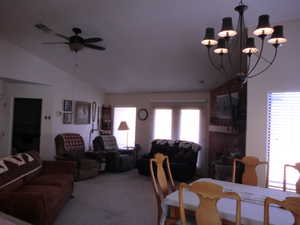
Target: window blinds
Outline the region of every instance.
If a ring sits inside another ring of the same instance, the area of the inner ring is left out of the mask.
[[[283,182],[284,164],[295,164],[296,162],[300,162],[300,92],[282,92],[280,93],[269,93],[267,107],[268,114],[267,155],[270,164],[269,185],[271,187],[283,188]],[[295,184],[299,177],[299,173],[291,168],[287,170],[287,188],[291,190],[295,190]]]

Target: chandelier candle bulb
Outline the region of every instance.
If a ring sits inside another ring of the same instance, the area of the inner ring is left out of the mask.
[[[232,18],[230,17],[225,17],[224,19],[223,17],[222,24],[222,28],[220,32],[217,34],[221,37],[226,38],[233,37],[238,34],[237,33],[234,29],[233,27]]]
[[[253,38],[248,38],[246,44],[246,48],[245,48],[241,51],[246,54],[250,54],[250,55],[258,52],[258,50],[255,45],[255,39]]]
[[[271,26],[269,20],[269,15],[261,15],[260,17],[259,15],[259,20],[258,25],[254,32],[252,33],[257,36],[262,37],[269,35],[271,35],[272,34],[274,30]]]
[[[283,26],[281,25],[277,25],[279,26],[274,26],[274,31],[271,37],[268,41],[268,43],[275,45],[279,45],[287,42],[287,40],[284,36],[283,31]]]
[[[208,27],[210,28],[206,28],[206,31],[204,39],[201,42],[202,44],[206,46],[213,46],[218,44],[218,42],[219,41],[215,40],[215,35],[214,28]]]
[[[213,51],[217,54],[227,54],[229,50],[226,47],[225,39],[224,38],[220,38],[218,41],[218,43],[217,48]]]

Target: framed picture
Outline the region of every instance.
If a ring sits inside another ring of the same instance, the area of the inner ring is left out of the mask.
[[[91,105],[91,104],[87,102],[76,101],[75,108],[75,124],[90,124]]]
[[[72,124],[72,113],[63,113],[63,124]]]
[[[232,118],[236,112],[239,100],[239,96],[237,92],[231,93],[231,96],[229,96],[228,94],[220,95],[216,96],[216,117],[220,119],[232,119]],[[231,97],[231,99],[229,98]]]
[[[68,112],[72,112],[72,100],[64,100],[63,103],[63,111]]]

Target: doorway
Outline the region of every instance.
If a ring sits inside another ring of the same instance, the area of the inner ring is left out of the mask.
[[[24,98],[15,98],[14,101],[13,122],[12,145],[12,154],[27,152],[28,151],[35,151],[39,152],[40,150],[41,123],[42,99]]]

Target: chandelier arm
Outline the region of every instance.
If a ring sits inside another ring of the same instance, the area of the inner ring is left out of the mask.
[[[232,71],[233,69],[232,57],[231,52],[233,52],[229,50],[227,54],[228,56],[229,65],[230,65]],[[229,48],[229,39],[226,39],[228,50]]]
[[[210,49],[211,47],[206,48],[208,49],[208,54],[209,60],[211,64],[214,68],[220,72],[222,72],[221,67],[222,66],[219,66],[214,63],[212,58],[211,55]]]
[[[248,60],[247,71],[247,75],[250,69],[251,63],[251,55],[248,55]]]
[[[262,74],[263,73],[272,66],[275,61],[275,60],[277,56],[278,48],[275,48],[275,53],[272,60],[269,65],[268,65],[260,72],[251,76],[248,77],[251,78],[256,77]]]
[[[224,57],[223,53],[220,57],[221,57],[221,67],[219,67],[223,70],[223,74],[224,72],[226,76],[229,77],[230,77],[230,74],[226,69],[223,62],[224,60],[223,56]]]
[[[250,70],[247,75],[248,76],[253,72],[259,63],[262,57],[262,53],[264,49],[264,39],[266,38],[262,37],[261,40],[261,48],[260,53],[257,60],[256,61],[255,65]]]
[[[270,64],[271,62],[272,61],[268,59],[262,56],[261,55],[261,59],[267,63]],[[259,54],[258,53],[254,53],[255,56],[258,57],[259,57]]]

